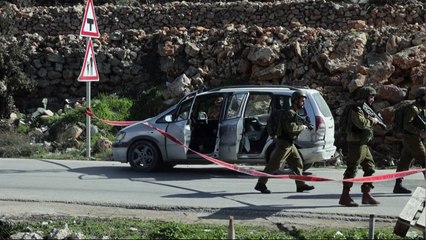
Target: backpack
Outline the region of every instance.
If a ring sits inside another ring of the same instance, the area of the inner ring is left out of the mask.
[[[403,133],[404,131],[404,118],[405,112],[408,106],[409,106],[414,102],[412,101],[403,101],[395,107],[394,117],[393,126],[393,131],[396,133]]]
[[[349,121],[349,117],[350,111],[357,105],[353,103],[350,104],[346,105],[343,111],[341,116],[340,117],[338,124],[338,130],[337,132],[343,135],[347,134],[346,133],[346,129],[348,125]]]
[[[280,123],[281,115],[284,111],[285,110],[281,109],[279,110],[278,110],[271,112],[270,116],[267,122],[266,128],[269,136],[274,137],[278,135],[281,131],[281,125]]]

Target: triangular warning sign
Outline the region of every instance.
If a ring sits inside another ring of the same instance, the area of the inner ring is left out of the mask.
[[[84,60],[80,75],[79,74],[78,81],[99,81],[99,77],[95,56],[92,41],[93,40],[89,39],[87,46]]]
[[[90,37],[99,38],[100,35],[99,32],[97,23],[94,9],[93,0],[88,0],[87,4],[86,4],[84,16],[80,32],[80,35],[86,37]]]

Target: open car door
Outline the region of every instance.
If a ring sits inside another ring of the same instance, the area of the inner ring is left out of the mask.
[[[169,123],[166,131],[172,136],[187,146],[189,145],[191,138],[191,132],[190,111],[195,97],[191,97],[186,99],[180,103],[174,116],[173,122]],[[187,159],[187,148],[184,147],[176,143],[170,139],[166,137],[166,150],[168,159],[179,160],[183,160]]]
[[[228,96],[226,103],[225,115],[220,125],[219,157],[223,160],[237,160],[237,156],[240,149],[240,145],[243,131],[244,118],[242,116],[243,111],[246,101],[248,94],[247,92],[243,93],[236,93],[232,95]]]

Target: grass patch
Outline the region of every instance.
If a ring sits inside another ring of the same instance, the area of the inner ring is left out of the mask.
[[[368,228],[357,228],[355,229],[339,229],[341,230],[333,229],[318,229],[310,231],[303,231],[302,234],[303,237],[300,239],[340,239],[342,240],[369,239],[368,234]],[[420,239],[420,235],[418,238],[403,238],[393,234],[393,229],[377,229],[374,234],[374,239]]]
[[[101,94],[95,99],[91,103],[91,107],[94,112],[99,118],[104,119],[110,120],[117,121],[129,120],[132,116],[131,117],[130,111],[134,105],[134,101],[130,99],[126,98],[119,98],[118,96]],[[96,120],[96,125],[103,129],[111,132],[114,127],[112,126]]]
[[[42,237],[46,237],[56,229],[62,229],[66,226],[74,233],[84,234],[84,239],[192,239],[227,239],[227,225],[211,224],[186,224],[173,221],[169,222],[154,220],[144,221],[140,219],[132,218],[128,219],[120,218],[95,218],[69,217],[46,220],[23,221],[8,225],[2,226],[0,235],[7,238],[14,234],[19,232],[38,231]],[[246,226],[238,223],[235,227],[235,239],[349,239],[368,239],[368,229],[345,229],[341,230],[331,229],[295,230],[288,231],[272,230],[266,227]],[[412,238],[402,238],[393,234],[391,229],[378,229],[375,233],[375,239],[421,239],[419,235]]]
[[[53,152],[46,152],[38,154],[34,154],[30,157],[32,158],[37,159],[42,159],[61,160],[71,160],[69,159],[76,160],[87,160],[87,157],[79,150],[72,152],[61,152],[57,151]]]

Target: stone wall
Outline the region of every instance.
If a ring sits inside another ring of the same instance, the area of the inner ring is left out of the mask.
[[[380,92],[375,107],[381,111],[387,122],[392,122],[393,105],[409,96],[417,87],[426,85],[426,30],[426,3],[419,1],[405,1],[401,4],[383,5],[338,3],[330,1],[289,1],[259,2],[237,1],[208,3],[176,2],[138,7],[105,5],[94,7],[101,36],[94,40],[96,59],[100,75],[100,81],[92,84],[92,94],[109,93],[137,97],[150,86],[156,85],[165,86],[164,101],[178,98],[183,92],[192,90],[204,85],[211,87],[227,84],[277,84],[302,85],[318,89],[323,93],[337,120],[348,100],[349,92],[365,84],[373,84]],[[38,84],[37,90],[16,101],[24,108],[40,102],[43,97],[51,98],[49,102],[61,102],[64,98],[85,96],[86,84],[76,81],[81,69],[85,48],[85,39],[78,36],[83,16],[84,6],[20,8],[13,6],[0,8],[0,15],[8,17],[10,23],[0,30],[7,36],[0,39],[0,44],[9,44],[15,42],[27,43],[30,60],[25,70]],[[388,131],[378,130],[378,142],[383,143],[396,141]]]
[[[240,1],[236,2],[197,3],[181,2],[174,2],[161,5],[144,5],[140,7],[103,5],[95,7],[100,33],[109,33],[133,29],[142,30],[148,33],[154,33],[165,27],[181,27],[188,28],[192,26],[202,26],[209,29],[214,28],[220,29],[229,24],[250,26],[255,25],[263,28],[280,26],[286,28],[290,28],[293,22],[297,22],[306,27],[320,28],[332,30],[347,30],[351,28],[351,22],[361,20],[365,21],[367,25],[374,27],[391,26],[400,26],[404,24],[424,24],[426,11],[422,2],[410,4],[404,1],[405,5],[392,5],[378,6],[367,4],[340,4],[329,1],[292,1],[259,2]],[[49,36],[75,34],[79,32],[83,15],[84,5],[79,5],[74,7],[58,8],[26,8],[18,11],[16,20],[19,33],[38,33],[44,36]]]

